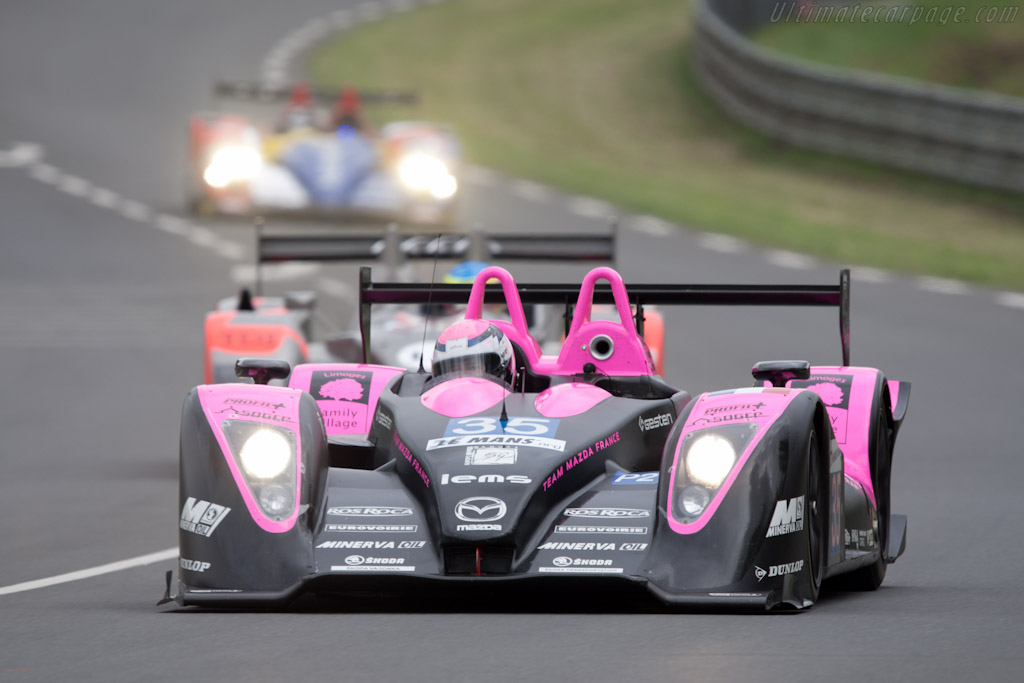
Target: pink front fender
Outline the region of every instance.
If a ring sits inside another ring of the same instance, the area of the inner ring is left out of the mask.
[[[281,521],[272,520],[265,516],[253,496],[233,456],[222,425],[225,420],[239,420],[270,425],[289,430],[294,434],[296,448],[295,467],[295,501],[299,500],[302,480],[301,461],[302,446],[299,425],[299,404],[302,394],[299,390],[273,386],[234,384],[200,385],[198,391],[200,403],[238,489],[252,518],[259,527],[268,532],[281,533],[288,531],[295,525],[298,514],[298,504],[288,519]]]

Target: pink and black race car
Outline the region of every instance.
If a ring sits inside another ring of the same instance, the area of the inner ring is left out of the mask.
[[[509,374],[432,374],[367,363],[311,363],[292,367],[280,360],[240,359],[236,369],[254,384],[199,385],[185,400],[181,426],[179,528],[179,604],[206,606],[285,604],[299,594],[479,586],[542,595],[547,590],[583,589],[592,597],[618,588],[645,591],[675,607],[764,610],[811,607],[825,583],[873,591],[904,548],[906,518],[890,511],[891,452],[908,404],[909,384],[888,380],[878,369],[849,365],[849,271],[836,286],[626,285],[613,268],[595,267],[579,286],[516,284],[508,270],[489,266],[469,285],[377,284],[360,289],[363,305],[468,302],[464,327],[487,329],[487,344],[510,341]],[[828,367],[801,361],[771,361],[754,365],[754,385],[692,396],[658,377],[642,335],[644,307],[654,304],[838,306],[844,364]],[[564,303],[572,312],[568,334],[558,354],[543,354],[525,321],[524,304]],[[483,321],[487,304],[506,303],[510,319]],[[598,303],[615,306],[619,320],[596,320],[590,313]],[[444,336],[445,354],[466,342]],[[287,378],[287,386],[267,385],[271,378]]]

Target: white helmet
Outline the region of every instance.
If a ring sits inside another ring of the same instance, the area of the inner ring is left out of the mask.
[[[454,373],[463,376],[492,376],[504,382],[510,380],[514,372],[513,348],[511,343],[505,335],[497,326],[482,320],[467,319],[455,323],[442,332],[436,343],[432,359],[432,372],[435,377]]]

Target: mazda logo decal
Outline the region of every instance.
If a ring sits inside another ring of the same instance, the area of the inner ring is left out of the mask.
[[[473,497],[460,500],[455,507],[455,514],[458,519],[468,522],[490,522],[502,519],[507,511],[506,503],[499,499],[491,497]]]

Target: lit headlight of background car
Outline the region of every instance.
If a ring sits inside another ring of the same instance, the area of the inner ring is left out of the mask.
[[[413,153],[402,158],[398,165],[398,175],[402,182],[408,189],[418,192],[428,193],[435,198],[441,200],[448,199],[456,193],[458,186],[456,179],[442,160],[432,155],[421,153]]]
[[[694,522],[705,512],[737,465],[741,456],[757,431],[758,425],[754,423],[742,423],[702,429],[688,434],[684,437],[675,466],[675,477],[672,495],[672,516],[684,524]]]
[[[259,171],[262,165],[262,159],[258,150],[253,147],[244,145],[221,147],[215,151],[203,174],[204,181],[213,188],[223,188],[234,182],[251,180]]]
[[[237,420],[225,420],[221,425],[237,466],[253,498],[267,518],[274,521],[286,521],[295,510],[297,494],[297,451],[295,434],[290,430],[262,423]]]

